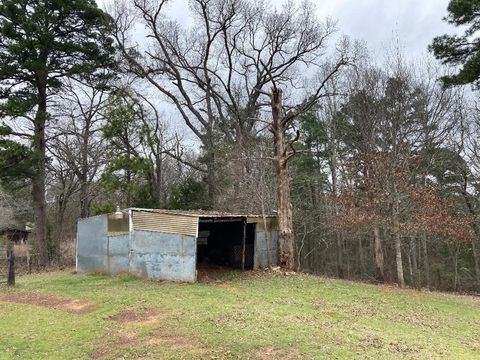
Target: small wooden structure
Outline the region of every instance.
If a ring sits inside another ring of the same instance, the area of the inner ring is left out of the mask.
[[[27,241],[30,231],[28,230],[22,229],[18,227],[8,226],[10,227],[6,227],[0,228],[0,243],[2,240],[5,241],[11,240],[14,244],[19,244],[24,243]]]

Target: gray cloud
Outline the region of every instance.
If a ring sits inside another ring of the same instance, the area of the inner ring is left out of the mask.
[[[369,47],[378,53],[382,53],[394,37],[398,37],[408,55],[413,57],[420,56],[426,53],[427,47],[431,42],[434,36],[455,30],[441,19],[446,15],[446,10],[449,0],[364,0],[360,1],[350,0],[327,0],[320,3],[318,11],[320,16],[327,15],[337,19],[339,29],[346,34],[365,41]]]
[[[329,17],[338,20],[338,28],[340,32],[353,38],[363,40],[374,53],[382,55],[393,39],[397,36],[409,57],[420,57],[426,54],[427,48],[435,36],[445,33],[451,33],[456,30],[441,19],[447,14],[446,10],[449,0],[318,0],[317,9],[319,18]],[[188,0],[175,0],[169,6],[169,12],[180,21],[186,22],[187,6]],[[272,0],[273,6],[280,6],[287,0]],[[104,7],[110,0],[97,0],[99,6]]]

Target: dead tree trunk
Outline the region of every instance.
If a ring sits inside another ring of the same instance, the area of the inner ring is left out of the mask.
[[[293,223],[291,197],[290,192],[290,181],[288,169],[288,158],[293,155],[293,151],[289,154],[288,148],[293,143],[287,139],[286,133],[289,123],[293,120],[286,117],[282,107],[282,90],[274,86],[272,89],[271,101],[272,111],[272,123],[271,128],[274,138],[274,158],[276,174],[277,194],[277,211],[279,230],[279,253],[280,266],[291,271],[295,269]]]

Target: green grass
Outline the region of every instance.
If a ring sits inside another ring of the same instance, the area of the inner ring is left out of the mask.
[[[0,301],[0,359],[87,359],[93,357],[135,359],[139,358],[166,359],[276,359],[350,359],[366,358],[373,359],[418,358],[425,359],[480,359],[480,299],[472,297],[420,292],[327,279],[308,275],[270,275],[266,274],[246,275],[231,274],[224,283],[192,284],[161,283],[126,277],[109,277],[101,275],[76,275],[66,272],[57,272],[18,277],[15,289],[0,287],[0,292],[45,294],[68,299],[78,299],[96,303],[95,311],[82,314],[72,314],[58,309]],[[156,315],[144,321],[117,322],[108,317],[133,308],[157,308]]]

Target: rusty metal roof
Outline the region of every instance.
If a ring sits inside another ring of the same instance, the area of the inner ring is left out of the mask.
[[[215,211],[205,210],[178,210],[156,209],[134,208],[124,209],[126,210],[140,211],[157,213],[175,215],[189,216],[201,218],[242,218],[246,217],[251,218],[261,218],[264,216],[261,214],[250,214],[232,213]],[[270,218],[274,218],[277,216],[270,214],[266,214],[265,217]]]

